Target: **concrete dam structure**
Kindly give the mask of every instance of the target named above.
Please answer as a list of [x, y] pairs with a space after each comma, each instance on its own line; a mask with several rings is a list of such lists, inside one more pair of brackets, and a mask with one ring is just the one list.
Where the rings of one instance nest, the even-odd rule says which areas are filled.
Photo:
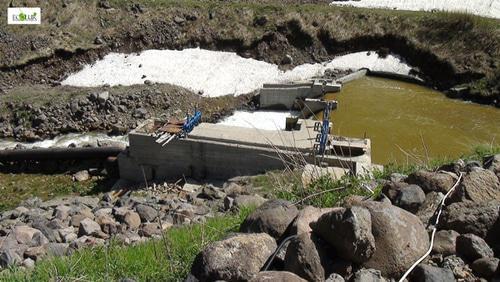
[[123, 179], [136, 182], [143, 182], [145, 178], [149, 181], [176, 180], [186, 177], [198, 179], [225, 179], [241, 175], [256, 175], [271, 170], [283, 169], [288, 166], [293, 167], [297, 164], [317, 164], [326, 167], [335, 167], [344, 169], [346, 173], [361, 174], [372, 171], [370, 139], [362, 139], [342, 138], [329, 135], [329, 142], [325, 155], [318, 155], [315, 149], [316, 135], [314, 128], [316, 121], [299, 119], [294, 126], [294, 130], [264, 130], [206, 123], [199, 124], [184, 138], [176, 138], [164, 146], [156, 142], [155, 130], [164, 123], [153, 120], [148, 120], [129, 134], [129, 147], [118, 156], [120, 175]]

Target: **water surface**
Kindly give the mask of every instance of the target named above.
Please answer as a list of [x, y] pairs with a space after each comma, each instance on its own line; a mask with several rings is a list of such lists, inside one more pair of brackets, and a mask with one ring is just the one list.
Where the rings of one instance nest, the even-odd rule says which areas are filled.
[[470, 153], [473, 147], [479, 144], [500, 144], [500, 110], [493, 107], [475, 104], [448, 98], [440, 92], [418, 85], [394, 80], [371, 77], [367, 77], [345, 84], [340, 93], [328, 94], [327, 98], [339, 101], [338, 109], [332, 114], [333, 126], [333, 133], [353, 137], [362, 137], [366, 136], [372, 140], [372, 159], [374, 163], [386, 164], [390, 162], [406, 163], [408, 161], [413, 162], [429, 158], [446, 157], [459, 157], [465, 153]]

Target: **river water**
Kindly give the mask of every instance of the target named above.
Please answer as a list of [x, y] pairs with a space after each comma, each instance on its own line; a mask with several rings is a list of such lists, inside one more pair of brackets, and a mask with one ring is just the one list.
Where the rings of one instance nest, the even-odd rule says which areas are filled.
[[327, 99], [334, 99], [339, 102], [338, 109], [332, 114], [333, 128], [333, 133], [351, 137], [369, 137], [372, 141], [372, 161], [376, 163], [385, 164], [392, 162], [403, 164], [407, 162], [425, 161], [428, 155], [430, 158], [443, 157], [459, 157], [465, 153], [470, 153], [472, 148], [480, 144], [500, 144], [500, 110], [493, 107], [475, 104], [448, 98], [441, 93], [419, 85], [393, 80], [370, 77], [366, 77], [346, 84], [339, 93], [328, 94]]

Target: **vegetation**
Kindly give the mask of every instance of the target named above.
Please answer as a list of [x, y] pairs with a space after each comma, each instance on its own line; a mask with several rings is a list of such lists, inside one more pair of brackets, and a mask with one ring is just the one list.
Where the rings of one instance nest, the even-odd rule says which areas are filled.
[[54, 257], [38, 262], [33, 270], [27, 271], [17, 268], [12, 268], [0, 274], [0, 281], [116, 281], [123, 278], [129, 278], [139, 281], [183, 281], [188, 274], [195, 257], [201, 250], [205, 246], [211, 242], [219, 240], [231, 232], [236, 231], [243, 220], [253, 209], [242, 209], [239, 213], [210, 219], [203, 223], [173, 228], [167, 231], [161, 239], [153, 240], [132, 246], [124, 246], [114, 240], [110, 245], [84, 249], [77, 252], [68, 257]]
[[59, 196], [70, 195], [87, 195], [99, 193], [107, 183], [105, 179], [99, 178], [93, 178], [89, 180], [81, 182], [74, 182], [71, 175], [58, 174], [54, 175], [34, 174], [27, 174], [23, 173], [19, 174], [0, 173], [0, 191], [1, 195], [0, 202], [0, 211], [11, 209], [17, 206], [23, 201], [29, 198], [36, 197], [46, 200]]

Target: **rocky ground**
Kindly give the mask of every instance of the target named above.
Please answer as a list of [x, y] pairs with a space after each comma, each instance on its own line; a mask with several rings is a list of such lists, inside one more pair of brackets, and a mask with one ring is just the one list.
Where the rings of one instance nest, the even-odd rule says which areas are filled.
[[140, 122], [152, 117], [166, 119], [171, 117], [184, 118], [187, 112], [192, 113], [197, 106], [203, 113], [203, 122], [217, 122], [220, 118], [232, 113], [233, 109], [251, 107], [251, 96], [245, 95], [236, 97], [228, 96], [213, 98], [206, 98], [183, 88], [165, 84], [150, 84], [142, 86], [89, 88], [32, 86], [25, 87], [7, 95], [7, 101], [0, 104], [0, 138], [11, 138], [21, 141], [37, 141], [50, 138], [67, 133], [81, 133], [95, 131], [108, 133], [112, 135], [122, 135], [135, 128]]
[[[60, 198], [43, 202], [36, 198], [27, 200], [17, 208], [0, 213], [0, 267], [19, 265], [30, 269], [39, 260], [46, 257], [68, 255], [80, 248], [106, 244], [113, 239], [128, 245], [160, 237], [163, 231], [173, 226], [201, 222], [210, 217], [243, 207], [260, 206], [242, 222], [238, 233], [231, 234], [224, 239], [207, 245], [196, 257], [187, 281], [268, 281], [273, 278], [282, 281], [388, 281], [398, 278], [428, 250], [433, 227], [437, 229], [431, 254], [413, 270], [407, 281], [489, 281], [500, 278], [499, 254], [500, 250], [500, 154], [481, 162], [460, 160], [433, 171], [419, 170], [409, 175], [393, 173], [388, 180], [378, 180], [382, 187], [382, 194], [372, 197], [349, 196], [339, 206], [324, 208], [297, 205], [281, 199], [267, 200], [261, 196], [265, 191], [256, 186], [251, 177], [237, 177], [224, 183], [200, 184], [190, 180], [183, 184], [152, 184], [143, 190], [115, 190], [98, 197], [78, 197]], [[437, 211], [444, 196], [458, 181], [458, 184], [446, 201], [439, 223], [435, 226]]]
[[[341, 206], [322, 209], [310, 206], [299, 208], [284, 200], [269, 200], [247, 217], [240, 227], [240, 233], [232, 235], [221, 241], [212, 243], [199, 253], [192, 266], [191, 275], [187, 281], [356, 281], [385, 281], [398, 280], [406, 270], [428, 250], [432, 228], [437, 228], [431, 255], [416, 267], [408, 277], [408, 281], [491, 281], [500, 278], [500, 236], [500, 154], [486, 162], [484, 168], [477, 162], [456, 162], [437, 171], [420, 170], [410, 175], [393, 174], [383, 185], [383, 193], [376, 199], [351, 197]], [[445, 194], [452, 188], [459, 178], [461, 172], [463, 177], [447, 202], [439, 222], [435, 227], [436, 213]]]

